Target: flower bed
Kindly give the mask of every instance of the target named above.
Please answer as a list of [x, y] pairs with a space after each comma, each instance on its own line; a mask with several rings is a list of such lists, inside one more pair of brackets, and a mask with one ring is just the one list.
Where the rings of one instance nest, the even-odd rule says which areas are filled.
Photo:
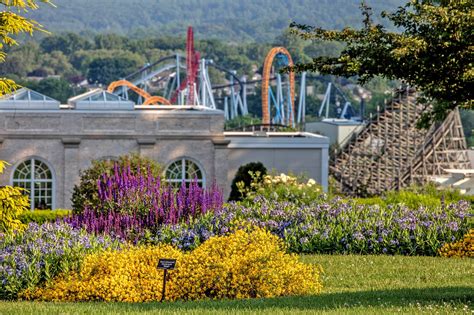
[[298, 206], [293, 203], [272, 201], [258, 196], [250, 207], [239, 204], [231, 204], [224, 206], [222, 210], [212, 215], [205, 215], [191, 222], [162, 227], [150, 240], [155, 243], [169, 243], [184, 249], [192, 249], [214, 235], [221, 235], [233, 230], [250, 226], [257, 226], [265, 228], [282, 238], [291, 251], [301, 253], [331, 253], [425, 255], [436, 255], [443, 244], [460, 238], [468, 229], [469, 203], [462, 201], [450, 204], [445, 208], [428, 209], [423, 207], [413, 210], [401, 205], [384, 207], [360, 205], [337, 198], [332, 200], [315, 204]]
[[49, 281], [59, 274], [77, 270], [85, 254], [103, 250], [109, 248], [119, 248], [119, 243], [107, 237], [89, 235], [83, 230], [77, 230], [64, 223], [46, 223], [40, 226], [32, 222], [24, 232], [18, 232], [11, 234], [0, 235], [0, 280], [2, 284], [0, 294], [1, 299], [14, 299], [19, 292], [27, 288], [33, 288], [41, 283]]
[[171, 185], [163, 186], [160, 176], [154, 176], [149, 172], [145, 174], [139, 169], [132, 174], [130, 167], [119, 168], [116, 164], [112, 175], [103, 174], [98, 182], [98, 206], [94, 208], [87, 208], [81, 213], [70, 216], [64, 220], [74, 227], [84, 228], [90, 233], [111, 235], [136, 242], [148, 231], [155, 231], [159, 226], [185, 222], [209, 212], [214, 212], [222, 207], [223, 200], [221, 191], [214, 185], [208, 189], [202, 188], [195, 181], [188, 184], [183, 183], [177, 191]]
[[212, 238], [190, 253], [181, 252], [169, 246], [163, 245], [152, 247], [133, 247], [120, 251], [108, 251], [91, 255], [86, 258], [79, 273], [61, 277], [49, 286], [26, 291], [22, 294], [22, 298], [51, 301], [115, 301], [134, 302], [155, 301], [161, 299], [161, 287], [163, 279], [163, 271], [157, 270], [156, 265], [159, 258], [173, 258], [178, 260], [176, 270], [170, 271], [167, 288], [166, 300], [194, 300], [210, 298], [250, 298], [310, 294], [320, 293], [321, 287], [319, 276], [319, 270], [316, 266], [301, 263], [296, 255], [286, 254], [284, 246], [279, 238], [260, 228], [249, 233], [242, 231], [226, 236]]

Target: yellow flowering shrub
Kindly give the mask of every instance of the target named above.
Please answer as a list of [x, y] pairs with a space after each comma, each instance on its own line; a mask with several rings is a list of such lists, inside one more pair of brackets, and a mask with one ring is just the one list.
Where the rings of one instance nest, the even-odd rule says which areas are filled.
[[319, 269], [315, 266], [301, 263], [297, 255], [286, 253], [282, 241], [276, 236], [267, 231], [259, 229], [249, 232], [240, 230], [228, 236], [211, 238], [196, 249], [187, 257], [180, 266], [180, 272], [175, 276], [176, 285], [175, 298], [179, 299], [226, 298], [247, 298], [310, 294], [319, 293], [322, 287], [319, 280]]
[[209, 298], [236, 298], [269, 297], [288, 295], [315, 294], [320, 292], [322, 287], [319, 278], [319, 270], [317, 266], [300, 263], [298, 256], [286, 253], [282, 242], [275, 236], [264, 230], [257, 229], [251, 232], [239, 231], [231, 235], [211, 238], [192, 252], [184, 253], [168, 245], [149, 247], [133, 247], [120, 251], [108, 251], [86, 257], [79, 273], [60, 277], [44, 288], [22, 292], [21, 298], [48, 301], [108, 301], [143, 302], [160, 300], [163, 277], [163, 271], [157, 269], [158, 258], [172, 258], [177, 259], [176, 269], [168, 273], [166, 300], [193, 300]]
[[[111, 250], [90, 255], [86, 257], [78, 274], [64, 275], [45, 287], [36, 289], [32, 292], [28, 291], [23, 292], [20, 296], [26, 299], [34, 299], [48, 301], [108, 301], [137, 302], [156, 301], [161, 299], [161, 290], [163, 279], [163, 271], [157, 269], [158, 259], [164, 257], [182, 260], [183, 254], [178, 250], [168, 245], [151, 247], [131, 247], [118, 252]], [[172, 288], [172, 283], [167, 284]]]
[[448, 243], [443, 246], [439, 251], [440, 255], [446, 257], [474, 257], [474, 229], [470, 229], [470, 231], [465, 235], [464, 235], [463, 239], [453, 243]]

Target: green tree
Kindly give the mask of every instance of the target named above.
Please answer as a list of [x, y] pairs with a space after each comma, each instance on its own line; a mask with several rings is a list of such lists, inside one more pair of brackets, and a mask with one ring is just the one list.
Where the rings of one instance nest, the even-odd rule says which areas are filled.
[[76, 51], [86, 49], [90, 49], [94, 46], [89, 40], [77, 34], [73, 33], [65, 33], [67, 34], [54, 35], [46, 37], [41, 41], [41, 47], [45, 52], [50, 53], [54, 51], [62, 51], [65, 55], [69, 55]]
[[[25, 17], [21, 15], [29, 10], [34, 10], [38, 9], [38, 2], [49, 3], [51, 2], [48, 0], [41, 0], [37, 1], [33, 0], [17, 0], [13, 1], [0, 1], [1, 4], [5, 10], [0, 12], [0, 63], [4, 62], [6, 57], [5, 46], [13, 46], [19, 44], [14, 38], [15, 35], [24, 33], [32, 35], [34, 31], [43, 30], [42, 26], [34, 20]], [[0, 95], [9, 93], [14, 89], [18, 86], [10, 79], [4, 78], [0, 78]]]
[[87, 76], [88, 80], [93, 83], [108, 84], [113, 81], [118, 80], [122, 78], [131, 73], [141, 66], [135, 59], [123, 57], [108, 57], [96, 59], [90, 63]]
[[417, 88], [424, 93], [423, 101], [432, 103], [433, 107], [425, 112], [418, 125], [426, 127], [433, 122], [444, 118], [455, 107], [473, 108], [473, 88], [474, 71], [473, 67], [474, 51], [473, 13], [474, 5], [473, 0], [413, 0], [391, 13], [383, 12], [381, 17], [387, 19], [401, 32], [390, 32], [382, 25], [373, 22], [371, 8], [362, 3], [361, 7], [364, 17], [362, 29], [345, 28], [341, 31], [333, 31], [301, 24], [291, 23], [293, 33], [304, 39], [339, 41], [347, 45], [338, 57], [323, 56], [314, 58], [312, 62], [299, 64], [294, 68], [298, 71], [318, 71], [322, 73], [343, 76], [358, 76], [360, 82], [364, 83], [378, 75], [390, 79], [398, 79]]
[[108, 58], [111, 59], [117, 58], [118, 59], [129, 59], [131, 60], [140, 67], [146, 63], [146, 59], [138, 54], [125, 50], [110, 50], [101, 49], [97, 50], [81, 50], [74, 53], [70, 56], [70, 61], [74, 68], [86, 74], [89, 69], [92, 62], [98, 59]]
[[51, 97], [59, 101], [64, 104], [66, 103], [69, 98], [73, 96], [74, 92], [69, 82], [63, 79], [50, 78], [46, 78], [46, 79], [39, 81], [36, 88], [38, 92]]
[[60, 75], [68, 77], [76, 74], [76, 73], [73, 67], [66, 56], [65, 56], [63, 52], [59, 51], [52, 51], [51, 53], [47, 53], [43, 55], [41, 62], [42, 68], [48, 69], [50, 74], [56, 75]]
[[[28, 196], [24, 194], [24, 189], [16, 187], [6, 186], [2, 186], [0, 189], [0, 233], [11, 232], [15, 230], [22, 230], [25, 226], [19, 219], [23, 214], [29, 210], [29, 205]], [[2, 174], [6, 165], [9, 165], [4, 161], [0, 161], [0, 174]]]
[[94, 40], [96, 48], [97, 49], [124, 49], [128, 41], [129, 40], [125, 37], [115, 34], [99, 34], [94, 37]]
[[292, 36], [291, 30], [287, 29], [281, 35], [276, 38], [274, 42], [274, 46], [282, 46], [287, 48], [291, 54], [292, 58], [295, 63], [301, 63], [308, 62], [311, 60], [305, 53], [305, 48], [308, 44], [308, 42], [303, 40], [298, 37]]
[[20, 46], [11, 47], [7, 52], [9, 57], [2, 63], [0, 63], [0, 74], [10, 77], [11, 74], [15, 74], [21, 77], [25, 76], [39, 67], [41, 56], [41, 50], [39, 46], [36, 42], [31, 41], [25, 43]]
[[467, 143], [469, 147], [474, 147], [474, 111], [472, 110], [465, 110], [460, 112], [463, 126], [463, 128]]

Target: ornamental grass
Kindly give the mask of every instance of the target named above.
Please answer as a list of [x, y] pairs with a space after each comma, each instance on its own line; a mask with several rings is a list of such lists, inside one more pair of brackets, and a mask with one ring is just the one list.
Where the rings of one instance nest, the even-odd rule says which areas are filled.
[[156, 269], [159, 258], [177, 258], [177, 268], [168, 274], [166, 301], [232, 298], [251, 298], [311, 294], [319, 293], [322, 287], [319, 277], [320, 271], [318, 267], [300, 262], [298, 256], [285, 253], [285, 247], [279, 238], [262, 229], [256, 229], [250, 232], [240, 231], [227, 236], [213, 237], [192, 252], [185, 253], [168, 245], [141, 247], [133, 247], [120, 251], [108, 251], [87, 256], [79, 273], [65, 275], [46, 287], [23, 292], [22, 297], [26, 299], [50, 301], [107, 301], [144, 302], [161, 300], [161, 289], [164, 271]]

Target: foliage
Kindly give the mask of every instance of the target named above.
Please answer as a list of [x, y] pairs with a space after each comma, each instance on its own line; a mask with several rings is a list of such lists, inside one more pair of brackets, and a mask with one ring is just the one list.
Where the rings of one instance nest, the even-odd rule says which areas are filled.
[[464, 110], [460, 112], [462, 121], [464, 134], [466, 138], [466, 140], [468, 147], [474, 147], [474, 110]]
[[474, 197], [467, 195], [462, 195], [458, 190], [447, 188], [440, 188], [433, 184], [429, 184], [422, 186], [414, 186], [398, 191], [389, 191], [385, 193], [380, 197], [362, 198], [353, 199], [359, 204], [372, 205], [378, 205], [382, 207], [387, 207], [390, 205], [394, 205], [401, 204], [406, 206], [411, 209], [415, 209], [421, 207], [433, 208], [445, 206], [447, 204], [460, 201], [465, 200], [473, 204], [474, 202]]
[[231, 130], [237, 128], [254, 125], [262, 123], [261, 119], [257, 117], [250, 115], [247, 115], [243, 116], [238, 116], [233, 119], [227, 120], [225, 123], [225, 129], [227, 130]]
[[120, 168], [117, 162], [114, 167], [114, 173], [109, 175], [103, 174], [98, 181], [98, 193], [99, 201], [95, 208], [86, 207], [83, 212], [64, 219], [75, 227], [83, 227], [89, 231], [98, 234], [112, 235], [133, 241], [137, 240], [150, 230], [155, 231], [161, 224], [176, 224], [180, 222], [186, 222], [208, 212], [213, 212], [221, 208], [223, 201], [222, 194], [214, 184], [210, 189], [201, 188], [196, 180], [188, 184], [183, 182], [180, 188], [176, 189], [171, 185], [163, 185], [160, 176], [153, 176], [150, 170], [144, 173], [139, 168], [133, 173], [130, 166]]
[[[267, 174], [267, 170], [265, 166], [260, 162], [253, 162], [240, 166], [232, 182], [231, 187], [231, 191], [230, 195], [229, 200], [232, 201], [242, 200], [242, 195], [241, 190], [245, 188], [250, 188], [250, 184], [252, 183], [254, 174], [258, 177], [263, 176]], [[241, 188], [237, 187], [240, 185]]]
[[[21, 15], [25, 13], [29, 10], [34, 10], [38, 9], [38, 2], [50, 3], [50, 0], [19, 0], [15, 1], [2, 1], [5, 10], [0, 13], [0, 63], [4, 62], [6, 58], [6, 54], [4, 50], [5, 46], [13, 46], [18, 44], [17, 40], [14, 37], [20, 34], [26, 33], [27, 34], [32, 35], [34, 31], [42, 31], [43, 29], [41, 25], [34, 20], [25, 17]], [[5, 78], [0, 78], [0, 96], [9, 93], [18, 87], [12, 80]], [[19, 13], [15, 13], [16, 10]]]
[[472, 216], [471, 209], [468, 203], [464, 201], [450, 204], [445, 207], [411, 209], [402, 205], [391, 205], [387, 207], [361, 205], [338, 198], [326, 201], [300, 205], [284, 201], [270, 201], [258, 195], [250, 205], [234, 204], [226, 205], [212, 216], [204, 216], [194, 221], [173, 226], [162, 226], [156, 235], [152, 236], [148, 241], [156, 243], [169, 243], [187, 249], [193, 249], [210, 237], [227, 233], [250, 225], [265, 228], [283, 239], [290, 251], [302, 253], [363, 254], [431, 255], [435, 255], [442, 244], [458, 239], [469, 229], [468, 217]]
[[425, 113], [419, 124], [427, 127], [433, 122], [443, 119], [449, 112], [457, 106], [474, 109], [474, 100], [471, 85], [474, 75], [472, 67], [473, 17], [474, 2], [467, 0], [413, 0], [391, 13], [383, 12], [382, 17], [388, 19], [400, 32], [388, 32], [383, 25], [373, 22], [371, 9], [363, 3], [361, 6], [365, 25], [360, 31], [348, 27], [339, 32], [300, 24], [292, 23], [294, 33], [305, 39], [332, 40], [347, 42], [347, 46], [338, 57], [317, 57], [310, 63], [296, 65], [298, 71], [308, 70], [341, 76], [359, 76], [359, 81], [363, 83], [376, 76], [402, 80], [409, 85], [419, 88], [424, 94], [426, 102], [433, 102], [433, 108]]
[[[119, 34], [123, 34], [130, 38], [148, 37], [152, 34], [159, 34], [185, 37], [187, 25], [193, 25], [199, 37], [224, 40], [232, 43], [252, 41], [257, 42], [272, 42], [277, 35], [287, 28], [288, 21], [297, 16], [303, 23], [317, 21], [329, 29], [343, 27], [349, 23], [355, 26], [359, 24], [357, 12], [358, 1], [346, 0], [320, 1], [316, 7], [312, 0], [302, 0], [297, 2], [288, 0], [280, 0], [255, 2], [251, 0], [241, 0], [237, 2], [229, 0], [206, 0], [198, 1], [178, 0], [174, 3], [164, 0], [141, 0], [137, 2], [122, 0], [103, 0], [99, 2], [91, 0], [69, 0], [53, 12], [44, 11], [32, 13], [34, 18], [45, 23], [54, 32], [71, 31], [79, 33], [108, 33], [112, 30]], [[403, 4], [405, 0], [369, 0], [377, 10], [392, 8]], [[118, 46], [122, 45], [122, 41], [110, 41]], [[185, 43], [179, 43], [183, 49]]]
[[60, 78], [59, 79], [53, 78], [48, 78], [38, 81], [18, 81], [19, 84], [42, 94], [50, 97], [59, 101], [63, 104], [66, 104], [68, 99], [75, 95], [73, 88], [67, 80]]
[[318, 202], [327, 197], [323, 192], [321, 187], [317, 184], [315, 180], [311, 178], [307, 180], [303, 176], [298, 177], [282, 173], [279, 175], [266, 175], [262, 176], [257, 174], [250, 174], [252, 177], [252, 181], [249, 188], [238, 184], [239, 190], [244, 199], [247, 203], [251, 204], [256, 196], [261, 196], [268, 200], [291, 202], [295, 204], [309, 204]]
[[117, 248], [119, 244], [108, 237], [97, 237], [89, 235], [82, 230], [76, 230], [63, 223], [47, 223], [40, 226], [32, 222], [23, 233], [19, 232], [2, 235], [0, 239], [0, 280], [2, 284], [0, 288], [0, 299], [14, 299], [20, 291], [33, 288], [43, 283], [51, 280], [59, 274], [77, 270], [85, 254], [94, 252], [108, 248]]
[[114, 173], [114, 167], [116, 162], [118, 162], [118, 167], [121, 168], [130, 166], [131, 173], [134, 174], [138, 168], [145, 177], [149, 174], [155, 177], [161, 175], [161, 166], [156, 162], [148, 158], [140, 156], [137, 154], [120, 156], [117, 161], [109, 159], [98, 160], [92, 161], [92, 166], [88, 169], [80, 172], [80, 180], [79, 184], [74, 186], [72, 197], [72, 205], [74, 213], [80, 213], [87, 207], [96, 209], [99, 203], [98, 186], [99, 179], [105, 174], [110, 175]]
[[22, 223], [27, 224], [32, 223], [36, 223], [40, 225], [47, 222], [54, 222], [58, 220], [71, 214], [71, 210], [63, 209], [58, 209], [54, 210], [41, 210], [27, 211], [22, 214], [19, 219]]
[[139, 302], [157, 301], [161, 299], [160, 289], [163, 279], [163, 272], [156, 268], [157, 261], [164, 257], [177, 259], [177, 268], [171, 271], [167, 283], [166, 300], [197, 300], [211, 298], [255, 298], [319, 293], [321, 289], [319, 278], [319, 269], [315, 266], [303, 264], [296, 255], [286, 254], [282, 242], [276, 237], [265, 231], [258, 229], [251, 232], [239, 231], [232, 235], [212, 238], [191, 253], [183, 253], [167, 245], [152, 247], [134, 247], [120, 251], [109, 251], [88, 256], [85, 260], [79, 274], [58, 279], [51, 286], [24, 293], [24, 298], [52, 301], [106, 301]]
[[448, 243], [444, 245], [439, 251], [439, 255], [446, 257], [458, 257], [462, 258], [465, 257], [469, 257], [474, 258], [474, 229], [470, 229], [470, 231], [460, 240], [456, 242], [452, 243]]
[[[21, 216], [31, 208], [29, 203], [28, 196], [24, 194], [24, 189], [17, 187], [6, 186], [2, 186], [0, 189], [0, 233], [11, 232], [15, 230], [22, 230], [25, 226], [20, 220]], [[2, 174], [6, 165], [9, 165], [4, 161], [0, 161], [0, 174]]]
[[141, 66], [140, 61], [135, 59], [123, 57], [117, 57], [110, 57], [100, 58], [96, 59], [90, 63], [87, 75], [87, 79], [92, 83], [97, 83], [106, 85], [114, 81], [124, 77], [129, 74], [133, 72]]

